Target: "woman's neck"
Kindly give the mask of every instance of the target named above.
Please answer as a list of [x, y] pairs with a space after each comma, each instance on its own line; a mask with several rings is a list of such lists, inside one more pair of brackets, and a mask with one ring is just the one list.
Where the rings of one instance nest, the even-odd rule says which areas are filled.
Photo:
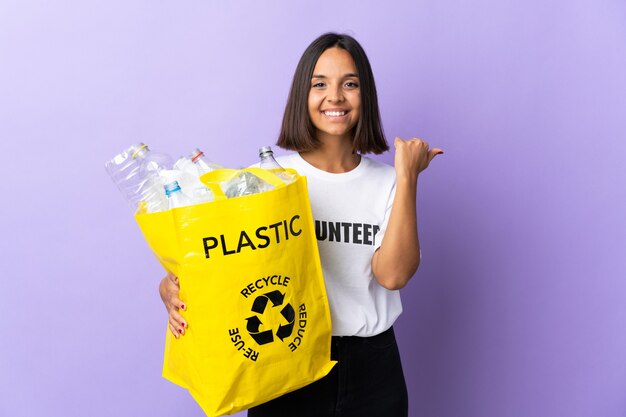
[[331, 173], [343, 173], [348, 172], [356, 168], [360, 162], [360, 155], [353, 153], [351, 138], [337, 139], [339, 138], [319, 138], [321, 145], [319, 148], [305, 152], [300, 152], [301, 157], [308, 163], [321, 170]]

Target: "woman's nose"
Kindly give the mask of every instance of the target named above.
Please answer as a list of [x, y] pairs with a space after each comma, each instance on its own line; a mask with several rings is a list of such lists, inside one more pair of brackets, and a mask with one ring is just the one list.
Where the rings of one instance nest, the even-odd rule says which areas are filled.
[[344, 97], [341, 88], [332, 88], [334, 89], [330, 89], [328, 94], [327, 99], [330, 102], [339, 102], [343, 101]]

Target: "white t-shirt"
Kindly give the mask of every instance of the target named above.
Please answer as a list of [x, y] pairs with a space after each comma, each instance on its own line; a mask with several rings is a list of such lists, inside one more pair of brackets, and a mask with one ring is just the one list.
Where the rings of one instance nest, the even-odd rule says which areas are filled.
[[388, 329], [402, 312], [402, 308], [399, 291], [387, 290], [376, 281], [371, 270], [371, 261], [374, 253], [381, 243], [387, 226], [395, 192], [395, 171], [393, 167], [362, 156], [358, 167], [346, 173], [334, 174], [316, 168], [304, 160], [298, 153], [276, 158], [278, 163], [285, 168], [292, 168], [307, 177], [309, 193], [323, 272], [325, 280], [333, 323], [333, 336], [374, 336]]

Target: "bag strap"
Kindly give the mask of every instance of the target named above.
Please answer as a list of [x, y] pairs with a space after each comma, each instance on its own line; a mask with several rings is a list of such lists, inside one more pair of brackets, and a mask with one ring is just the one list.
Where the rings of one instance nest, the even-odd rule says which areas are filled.
[[[216, 201], [226, 199], [226, 197], [220, 185], [220, 184], [233, 178], [238, 174], [242, 172], [248, 172], [262, 179], [277, 188], [285, 186], [286, 184], [283, 180], [271, 171], [265, 169], [254, 167], [239, 170], [233, 169], [219, 169], [206, 173], [200, 177], [200, 181], [213, 192]], [[284, 170], [293, 174], [298, 175], [297, 171], [288, 168]]]

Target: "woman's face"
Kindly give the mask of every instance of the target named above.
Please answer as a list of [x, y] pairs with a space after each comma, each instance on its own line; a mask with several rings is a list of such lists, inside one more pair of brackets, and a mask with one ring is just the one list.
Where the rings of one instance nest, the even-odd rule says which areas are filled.
[[352, 135], [351, 131], [358, 122], [360, 115], [360, 94], [359, 79], [354, 61], [349, 53], [342, 48], [334, 47], [328, 49], [321, 54], [314, 69], [308, 99], [308, 106], [309, 116], [317, 131], [318, 139], [322, 140], [326, 137], [338, 137], [342, 139], [346, 138], [352, 141]]

